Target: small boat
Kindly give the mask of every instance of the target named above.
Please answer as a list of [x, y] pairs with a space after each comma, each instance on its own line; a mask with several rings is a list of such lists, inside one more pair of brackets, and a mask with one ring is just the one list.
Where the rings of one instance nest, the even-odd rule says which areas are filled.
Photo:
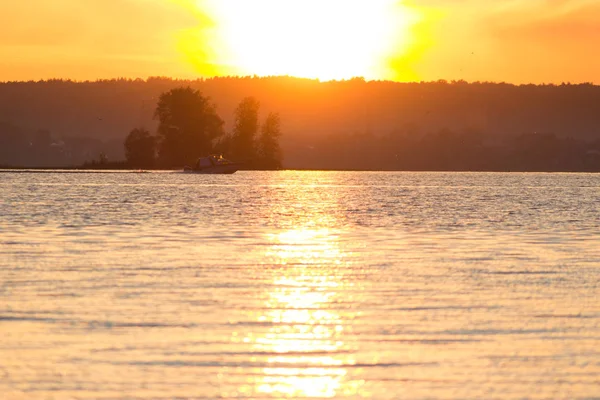
[[220, 155], [211, 155], [207, 157], [202, 157], [198, 159], [194, 167], [185, 166], [184, 171], [185, 173], [204, 174], [233, 174], [239, 169], [242, 164], [229, 161]]

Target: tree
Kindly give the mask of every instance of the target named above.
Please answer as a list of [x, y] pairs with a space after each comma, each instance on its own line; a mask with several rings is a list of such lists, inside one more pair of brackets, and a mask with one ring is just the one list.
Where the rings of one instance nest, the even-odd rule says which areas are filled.
[[230, 145], [232, 156], [236, 161], [247, 160], [254, 161], [257, 155], [255, 142], [259, 127], [258, 116], [260, 104], [256, 98], [252, 97], [246, 97], [237, 107], [234, 114], [234, 126], [231, 138]]
[[159, 120], [158, 133], [159, 138], [158, 149], [159, 160], [163, 166], [172, 167], [180, 167], [186, 164], [192, 164], [199, 156], [208, 154], [213, 151], [213, 141], [223, 135], [223, 121], [216, 112], [216, 106], [212, 103], [197, 90], [188, 87], [172, 89], [160, 96], [155, 113], [155, 118]]
[[146, 168], [154, 167], [156, 147], [156, 139], [151, 135], [149, 131], [143, 128], [136, 128], [131, 131], [127, 137], [124, 144], [127, 162], [131, 167]]
[[278, 169], [282, 168], [282, 153], [279, 143], [279, 139], [281, 135], [281, 120], [278, 113], [270, 113], [265, 120], [261, 128], [261, 134], [258, 141], [258, 150], [259, 164], [261, 168], [272, 169]]

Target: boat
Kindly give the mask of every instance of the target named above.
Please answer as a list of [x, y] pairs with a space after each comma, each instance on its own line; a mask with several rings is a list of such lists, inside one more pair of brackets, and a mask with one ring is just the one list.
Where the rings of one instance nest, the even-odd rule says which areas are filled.
[[207, 157], [200, 157], [193, 167], [186, 166], [184, 169], [184, 173], [203, 174], [233, 174], [240, 168], [242, 164], [230, 161], [222, 157], [222, 155], [210, 155]]

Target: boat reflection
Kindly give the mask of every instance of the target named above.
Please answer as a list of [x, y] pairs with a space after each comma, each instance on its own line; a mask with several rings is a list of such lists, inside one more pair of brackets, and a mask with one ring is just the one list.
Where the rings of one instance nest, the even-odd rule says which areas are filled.
[[348, 378], [348, 367], [355, 363], [352, 349], [344, 340], [351, 332], [351, 322], [356, 316], [356, 312], [340, 310], [339, 304], [344, 302], [345, 289], [344, 270], [349, 261], [341, 248], [336, 235], [327, 230], [300, 229], [286, 232], [270, 237], [273, 243], [265, 256], [281, 267], [274, 271], [271, 289], [266, 298], [265, 313], [258, 318], [259, 322], [271, 324], [272, 327], [254, 339], [253, 351], [272, 355], [266, 360], [269, 367], [263, 369], [261, 378], [256, 382], [255, 393], [278, 397], [330, 397], [353, 394], [358, 391], [360, 384]]

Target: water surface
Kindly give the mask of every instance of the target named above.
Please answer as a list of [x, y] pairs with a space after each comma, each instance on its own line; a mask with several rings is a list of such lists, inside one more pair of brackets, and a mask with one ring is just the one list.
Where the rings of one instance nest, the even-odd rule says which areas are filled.
[[0, 174], [0, 392], [7, 399], [108, 399], [240, 398], [573, 399], [598, 398], [600, 391], [600, 174], [570, 174], [303, 172], [240, 172], [230, 176], [187, 175], [172, 173], [8, 173]]

